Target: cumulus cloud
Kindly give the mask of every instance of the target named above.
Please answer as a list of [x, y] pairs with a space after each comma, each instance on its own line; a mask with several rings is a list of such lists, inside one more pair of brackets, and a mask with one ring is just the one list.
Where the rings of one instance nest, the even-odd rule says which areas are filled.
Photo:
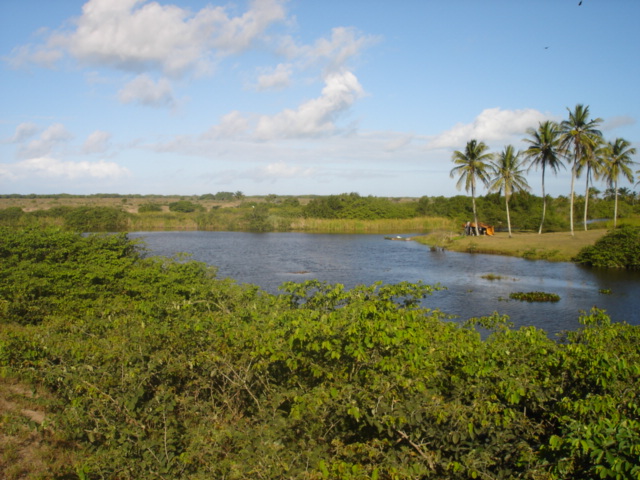
[[292, 74], [292, 66], [288, 64], [278, 64], [276, 68], [263, 74], [259, 75], [256, 87], [256, 89], [260, 91], [269, 90], [276, 90], [285, 88], [290, 85], [290, 78]]
[[211, 56], [215, 48], [220, 54], [244, 51], [254, 43], [270, 25], [285, 18], [283, 0], [254, 0], [246, 13], [236, 17], [229, 16], [224, 7], [205, 7], [195, 13], [173, 5], [164, 5], [146, 0], [90, 0], [82, 7], [82, 15], [77, 18], [71, 31], [59, 31], [50, 34], [42, 45], [23, 45], [14, 49], [10, 61], [14, 67], [34, 63], [49, 67], [67, 53], [82, 63], [110, 67], [120, 70], [138, 72], [157, 70], [172, 76], [181, 75], [190, 70], [207, 72], [211, 66]]
[[260, 177], [273, 179], [284, 178], [289, 178], [308, 177], [314, 173], [314, 168], [305, 168], [297, 166], [289, 165], [282, 161], [281, 161], [267, 165], [267, 166], [259, 170]]
[[302, 59], [304, 63], [309, 65], [321, 62], [327, 64], [326, 71], [336, 71], [342, 69], [350, 59], [361, 53], [363, 49], [371, 46], [380, 41], [380, 37], [371, 35], [363, 35], [357, 29], [350, 27], [337, 27], [332, 29], [331, 34], [329, 38], [321, 38], [311, 45], [298, 46], [291, 37], [282, 37], [279, 49], [280, 53], [290, 58], [297, 58]]
[[236, 53], [247, 49], [273, 24], [286, 19], [286, 13], [283, 5], [286, 0], [254, 0], [251, 4], [251, 8], [241, 16], [229, 19], [220, 7], [216, 9], [217, 13], [214, 24], [215, 30], [213, 45], [217, 48], [230, 53]]
[[219, 124], [212, 127], [206, 132], [203, 134], [203, 138], [208, 139], [228, 139], [236, 137], [247, 131], [249, 128], [249, 122], [239, 111], [234, 111], [224, 116], [223, 116]]
[[98, 130], [91, 133], [83, 145], [82, 150], [83, 153], [88, 154], [103, 153], [108, 149], [110, 140], [111, 138], [111, 134], [107, 132]]
[[438, 135], [429, 142], [428, 146], [432, 148], [450, 148], [459, 147], [474, 138], [486, 142], [506, 140], [516, 135], [523, 135], [527, 128], [534, 127], [550, 117], [534, 109], [510, 110], [503, 110], [499, 108], [491, 108], [481, 112], [471, 124], [457, 124], [451, 129]]
[[306, 102], [301, 105], [295, 110], [287, 109], [274, 116], [264, 116], [260, 117], [255, 133], [256, 137], [261, 140], [268, 140], [276, 138], [290, 138], [312, 136], [333, 133], [336, 129], [335, 121], [338, 116], [346, 111], [364, 92], [355, 75], [350, 72], [328, 74], [325, 80], [325, 86], [320, 97]]
[[20, 143], [26, 140], [34, 135], [38, 132], [39, 128], [36, 124], [30, 122], [26, 122], [18, 125], [13, 136], [9, 140], [10, 143]]
[[31, 141], [27, 144], [22, 146], [18, 151], [18, 158], [31, 158], [47, 156], [59, 145], [64, 143], [73, 138], [73, 136], [61, 123], [55, 123], [44, 130], [38, 138]]
[[142, 105], [155, 107], [174, 106], [175, 104], [171, 83], [165, 78], [161, 78], [157, 82], [145, 74], [138, 76], [124, 86], [118, 93], [118, 99], [123, 103], [137, 103]]
[[85, 161], [76, 162], [72, 161], [64, 161], [46, 156], [42, 157], [33, 158], [12, 164], [3, 164], [2, 166], [4, 175], [14, 180], [29, 177], [52, 178], [50, 179], [61, 178], [76, 180], [82, 178], [91, 178], [98, 179], [119, 178], [129, 176], [131, 172], [126, 168], [121, 166], [116, 163], [102, 160], [93, 162]]

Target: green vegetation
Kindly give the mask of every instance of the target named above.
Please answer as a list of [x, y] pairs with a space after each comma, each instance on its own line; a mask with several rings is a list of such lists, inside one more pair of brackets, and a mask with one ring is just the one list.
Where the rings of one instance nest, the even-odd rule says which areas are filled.
[[[521, 478], [530, 479], [639, 478], [640, 441], [640, 327], [612, 321], [597, 308], [580, 318], [583, 327], [555, 341], [533, 326], [516, 330], [499, 314], [456, 324], [441, 312], [424, 307], [422, 302], [436, 287], [409, 284], [361, 286], [353, 290], [316, 281], [284, 284], [279, 296], [215, 277], [215, 271], [200, 263], [169, 258], [144, 258], [124, 234], [84, 236], [52, 228], [0, 228], [0, 409], [0, 474], [3, 478], [112, 479], [417, 479]], [[483, 341], [475, 325], [491, 330]]]
[[186, 200], [180, 200], [180, 201], [169, 203], [168, 207], [170, 211], [175, 212], [189, 213], [199, 211], [203, 211], [204, 207], [196, 203]]
[[594, 245], [586, 247], [573, 259], [578, 263], [595, 267], [608, 268], [640, 269], [640, 227], [628, 226], [623, 226], [613, 230], [597, 241]]
[[308, 218], [339, 219], [358, 219], [365, 220], [410, 218], [416, 216], [415, 204], [404, 202], [395, 202], [389, 199], [369, 196], [370, 197], [362, 197], [356, 193], [333, 195], [312, 200], [304, 207], [303, 212], [304, 216]]
[[556, 294], [543, 292], [533, 291], [535, 292], [516, 292], [510, 293], [509, 298], [516, 300], [524, 301], [529, 302], [556, 302], [560, 300], [560, 296]]
[[[473, 217], [472, 201], [464, 196], [445, 197], [399, 198], [362, 197], [355, 194], [345, 194], [325, 197], [242, 197], [221, 195], [224, 200], [216, 199], [217, 195], [210, 194], [199, 197], [123, 196], [92, 195], [88, 196], [0, 195], [0, 225], [15, 227], [40, 226], [57, 226], [70, 229], [85, 228], [89, 231], [144, 231], [167, 230], [252, 231], [292, 231], [342, 233], [374, 233], [378, 234], [425, 233], [442, 230], [456, 235], [462, 231], [462, 225]], [[538, 230], [542, 204], [542, 199], [525, 191], [514, 191], [509, 198], [509, 219], [505, 210], [505, 197], [497, 193], [476, 197], [476, 205], [482, 221], [495, 226], [498, 231], [506, 231], [510, 221], [516, 234]], [[640, 217], [640, 203], [635, 193], [628, 190], [610, 188], [601, 195], [590, 198], [589, 219], [608, 218], [614, 210], [618, 191], [618, 216], [624, 224], [637, 222]], [[547, 213], [545, 219], [545, 232], [562, 232], [569, 230], [569, 203], [566, 197], [546, 197]], [[613, 221], [594, 223], [591, 228], [611, 228]], [[576, 205], [580, 207], [585, 203], [581, 196], [576, 196]], [[256, 225], [254, 209], [258, 209], [260, 225]]]

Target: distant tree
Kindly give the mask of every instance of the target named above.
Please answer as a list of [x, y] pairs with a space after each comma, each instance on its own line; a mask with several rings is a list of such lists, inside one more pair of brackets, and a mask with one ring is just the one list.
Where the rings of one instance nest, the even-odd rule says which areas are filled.
[[478, 235], [478, 224], [475, 195], [476, 195], [476, 180], [478, 180], [487, 187], [489, 183], [489, 166], [488, 162], [493, 158], [493, 154], [487, 152], [489, 147], [483, 142], [473, 139], [466, 143], [465, 152], [455, 151], [452, 156], [452, 160], [456, 166], [451, 170], [450, 174], [451, 178], [457, 175], [460, 177], [456, 185], [459, 190], [464, 183], [465, 191], [471, 192], [474, 221], [476, 226], [474, 235]]
[[603, 175], [609, 186], [613, 191], [614, 201], [614, 229], [617, 224], [618, 198], [619, 192], [618, 185], [618, 181], [621, 176], [633, 183], [633, 175], [630, 166], [635, 163], [631, 158], [636, 153], [636, 149], [631, 147], [631, 144], [623, 138], [617, 138], [612, 142], [608, 142], [602, 145], [599, 152], [604, 161]]
[[604, 161], [598, 153], [600, 146], [603, 142], [601, 137], [595, 141], [597, 141], [597, 145], [586, 154], [578, 166], [577, 173], [578, 178], [584, 170], [586, 174], [585, 204], [584, 207], [583, 222], [584, 230], [588, 230], [588, 211], [589, 201], [591, 197], [590, 186], [590, 182], [592, 178], [599, 179], [602, 172], [602, 165]]
[[236, 199], [240, 201], [244, 199], [245, 197], [245, 195], [240, 191], [236, 191], [234, 195]]
[[546, 121], [540, 124], [537, 130], [531, 128], [526, 131], [530, 138], [525, 138], [524, 141], [530, 144], [524, 155], [530, 160], [531, 164], [529, 168], [541, 166], [542, 172], [542, 196], [543, 202], [542, 217], [538, 233], [541, 234], [545, 219], [546, 209], [545, 178], [546, 169], [549, 168], [553, 173], [557, 173], [558, 169], [563, 166], [560, 148], [560, 135], [559, 126], [554, 122], [550, 121]]
[[491, 167], [493, 171], [494, 177], [489, 188], [490, 191], [504, 191], [507, 220], [509, 237], [512, 238], [511, 227], [511, 222], [509, 208], [509, 201], [512, 193], [518, 191], [525, 190], [529, 190], [530, 188], [524, 175], [523, 163], [520, 159], [521, 151], [515, 151], [513, 145], [507, 145], [503, 151], [497, 156], [497, 160], [491, 163]]
[[169, 203], [169, 210], [173, 212], [178, 212], [187, 213], [204, 210], [204, 208], [200, 205], [187, 200], [180, 200], [180, 201]]
[[162, 210], [162, 206], [156, 203], [145, 203], [140, 205], [138, 208], [138, 213], [153, 212], [161, 212]]
[[562, 147], [570, 159], [571, 171], [570, 218], [570, 224], [571, 234], [574, 235], [573, 207], [574, 203], [574, 186], [578, 171], [579, 166], [591, 154], [598, 144], [598, 139], [603, 135], [597, 128], [602, 122], [601, 118], [589, 119], [589, 107], [581, 104], [577, 104], [574, 110], [567, 109], [569, 112], [569, 119], [562, 121], [560, 126]]

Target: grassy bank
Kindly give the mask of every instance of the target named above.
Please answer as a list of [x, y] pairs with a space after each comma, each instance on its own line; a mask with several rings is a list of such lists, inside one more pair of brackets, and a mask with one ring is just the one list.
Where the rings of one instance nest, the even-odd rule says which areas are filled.
[[559, 232], [539, 234], [535, 233], [514, 233], [511, 239], [507, 233], [500, 232], [493, 236], [464, 236], [445, 231], [435, 232], [427, 235], [413, 238], [416, 241], [431, 246], [459, 252], [493, 254], [515, 256], [530, 259], [540, 259], [552, 261], [570, 261], [581, 249], [594, 243], [608, 232], [604, 229], [585, 231], [575, 231], [575, 237], [568, 232]]

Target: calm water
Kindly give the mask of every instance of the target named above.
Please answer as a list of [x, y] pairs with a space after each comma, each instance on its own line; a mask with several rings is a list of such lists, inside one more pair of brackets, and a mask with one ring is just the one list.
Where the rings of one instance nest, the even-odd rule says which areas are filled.
[[[426, 306], [459, 316], [462, 320], [495, 312], [509, 315], [516, 325], [534, 325], [551, 333], [577, 328], [579, 312], [595, 306], [606, 309], [613, 320], [640, 324], [640, 272], [594, 270], [567, 263], [554, 263], [499, 256], [448, 252], [433, 252], [427, 247], [413, 242], [389, 241], [378, 235], [339, 235], [288, 233], [257, 234], [236, 232], [139, 232], [130, 234], [130, 238], [143, 238], [151, 255], [171, 256], [181, 252], [191, 254], [193, 259], [218, 267], [218, 277], [231, 277], [239, 282], [258, 285], [268, 292], [275, 293], [283, 282], [317, 279], [331, 283], [340, 283], [349, 288], [359, 284], [371, 284], [375, 282], [394, 283], [405, 281], [444, 285], [448, 290], [436, 292], [425, 300]], [[518, 291], [542, 291], [560, 294], [561, 300], [556, 303], [525, 303], [508, 299], [509, 294]], [[505, 277], [500, 280], [489, 280], [481, 277], [489, 273]], [[599, 294], [600, 289], [611, 289], [612, 295]]]

